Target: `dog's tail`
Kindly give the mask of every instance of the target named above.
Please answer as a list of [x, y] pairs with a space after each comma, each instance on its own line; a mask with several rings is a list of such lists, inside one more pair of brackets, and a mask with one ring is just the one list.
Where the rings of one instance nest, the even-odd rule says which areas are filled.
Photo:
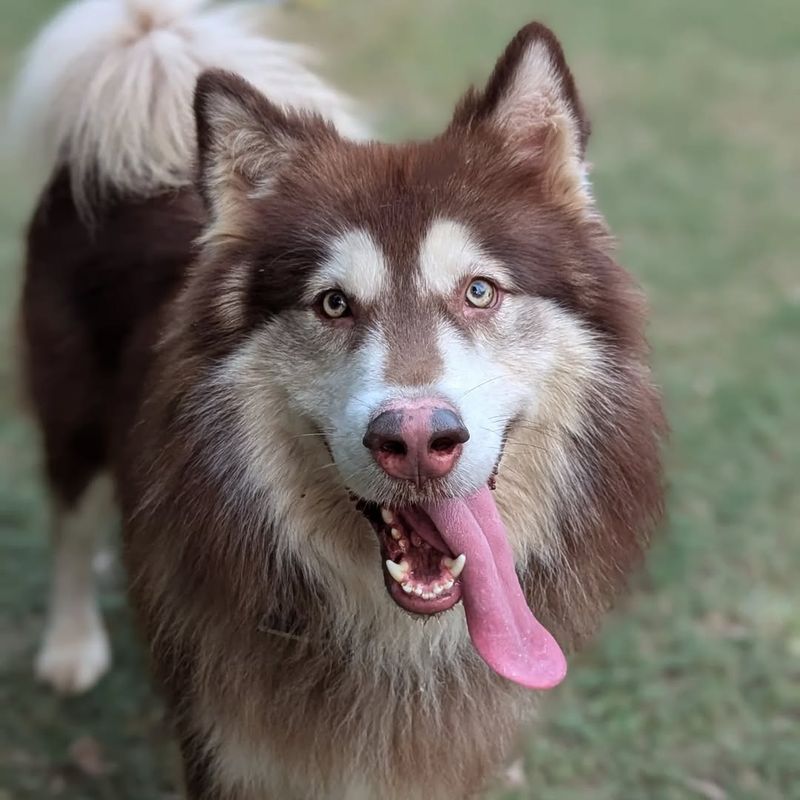
[[360, 137], [364, 132], [348, 111], [348, 103], [304, 66], [304, 50], [269, 39], [258, 32], [264, 20], [255, 5], [208, 7], [204, 0], [80, 0], [64, 9], [41, 33], [29, 51], [12, 103], [12, 132], [40, 166], [68, 168], [76, 202], [87, 211], [98, 196], [112, 189], [128, 194], [148, 195], [191, 182], [195, 155], [195, 134], [191, 102], [197, 76], [206, 68], [219, 67], [241, 74], [277, 103], [316, 111], [332, 120], [346, 136]]

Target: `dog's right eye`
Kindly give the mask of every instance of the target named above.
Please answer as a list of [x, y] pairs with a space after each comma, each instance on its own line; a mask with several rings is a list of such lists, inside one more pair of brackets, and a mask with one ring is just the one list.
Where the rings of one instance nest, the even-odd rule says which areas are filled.
[[341, 291], [335, 290], [331, 290], [322, 295], [320, 302], [320, 308], [323, 315], [331, 319], [337, 319], [348, 316], [352, 314], [349, 304], [346, 297]]

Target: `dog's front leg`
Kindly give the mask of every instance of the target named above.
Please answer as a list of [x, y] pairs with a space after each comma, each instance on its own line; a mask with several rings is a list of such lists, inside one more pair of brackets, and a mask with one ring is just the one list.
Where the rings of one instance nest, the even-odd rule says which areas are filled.
[[215, 784], [213, 777], [212, 759], [204, 742], [200, 741], [200, 736], [179, 732], [178, 739], [183, 768], [184, 794], [186, 800], [241, 800], [237, 797], [229, 793], [225, 794]]

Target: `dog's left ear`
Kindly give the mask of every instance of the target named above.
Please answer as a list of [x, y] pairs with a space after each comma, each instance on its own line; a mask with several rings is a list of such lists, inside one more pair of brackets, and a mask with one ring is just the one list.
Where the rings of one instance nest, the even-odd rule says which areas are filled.
[[590, 126], [580, 101], [573, 77], [568, 67], [559, 41], [547, 27], [539, 23], [531, 23], [520, 30], [506, 48], [483, 91], [470, 90], [457, 107], [450, 127], [451, 131], [474, 131], [488, 126], [504, 138], [514, 157], [523, 161], [534, 160], [541, 165], [548, 180], [549, 190], [565, 203], [584, 205], [590, 201], [584, 159]]

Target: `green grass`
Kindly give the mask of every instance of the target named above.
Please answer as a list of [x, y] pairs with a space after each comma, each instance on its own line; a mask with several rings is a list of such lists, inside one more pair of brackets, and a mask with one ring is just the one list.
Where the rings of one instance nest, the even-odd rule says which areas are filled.
[[[622, 260], [641, 279], [652, 301], [654, 359], [666, 395], [673, 432], [669, 453], [670, 521], [630, 595], [593, 646], [576, 658], [568, 681], [547, 698], [541, 725], [525, 744], [526, 785], [494, 794], [505, 800], [635, 799], [781, 800], [800, 797], [800, 295], [800, 103], [800, 13], [795, 0], [671, 0], [662, 2], [584, 1], [389, 0], [379, 4], [334, 0], [297, 5], [284, 25], [296, 38], [320, 42], [340, 83], [361, 98], [381, 131], [393, 138], [435, 131], [466, 82], [481, 77], [519, 24], [535, 16], [551, 24], [562, 37], [593, 117], [596, 131], [589, 150], [599, 202], [620, 238]], [[60, 702], [32, 682], [30, 664], [43, 617], [46, 583], [45, 501], [37, 479], [36, 436], [17, 408], [12, 347], [6, 346], [0, 366], [0, 800], [38, 798], [153, 800], [172, 796], [171, 755], [130, 624], [118, 578], [108, 583], [104, 596], [116, 646], [116, 669], [86, 698]], [[21, 230], [33, 196], [20, 171], [7, 162], [0, 173], [0, 315], [4, 343], [12, 342]], [[4, 0], [0, 16], [0, 81], [9, 77], [18, 48], [57, 2]], [[97, 776], [78, 766], [73, 742], [88, 735], [98, 742], [108, 769]]]

